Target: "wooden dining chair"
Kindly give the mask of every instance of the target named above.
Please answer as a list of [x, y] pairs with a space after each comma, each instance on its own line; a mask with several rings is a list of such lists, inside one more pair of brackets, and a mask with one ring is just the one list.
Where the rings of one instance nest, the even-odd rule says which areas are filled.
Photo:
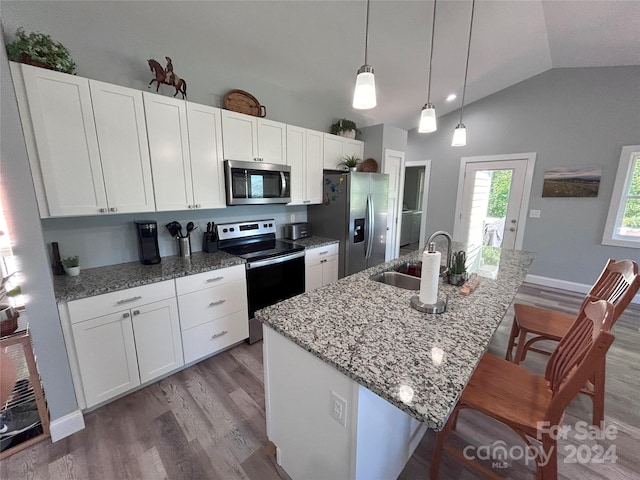
[[[513, 363], [488, 353], [484, 354], [442, 431], [437, 434], [431, 470], [431, 480], [437, 480], [442, 452], [446, 451], [474, 469], [492, 478], [500, 478], [489, 468], [474, 461], [450, 444], [445, 444], [445, 439], [455, 427], [459, 411], [466, 408], [476, 410], [508, 426], [522, 438], [536, 459], [537, 480], [557, 479], [557, 438], [550, 434], [561, 422], [565, 408], [580, 390], [587, 380], [593, 376], [596, 366], [601, 362], [614, 339], [609, 331], [614, 311], [613, 305], [607, 301], [588, 298], [575, 321], [552, 354], [544, 376], [537, 375]], [[539, 430], [540, 425], [547, 425], [545, 429]], [[542, 447], [543, 457], [537, 447]]]
[[[528, 351], [551, 355], [549, 351], [532, 346], [537, 342], [546, 340], [558, 342], [565, 336], [575, 319], [574, 315], [540, 307], [521, 304], [514, 304], [514, 318], [506, 354], [506, 359], [519, 365], [525, 358]], [[614, 312], [611, 324], [615, 323], [640, 288], [640, 277], [638, 273], [638, 264], [630, 260], [617, 261], [609, 259], [599, 278], [588, 293], [586, 298], [604, 299], [614, 305]], [[581, 391], [591, 397], [593, 404], [592, 424], [599, 427], [604, 418], [605, 375], [606, 361], [604, 358], [593, 376], [586, 384]], [[511, 355], [516, 348], [515, 355]], [[532, 338], [526, 338], [531, 334]]]

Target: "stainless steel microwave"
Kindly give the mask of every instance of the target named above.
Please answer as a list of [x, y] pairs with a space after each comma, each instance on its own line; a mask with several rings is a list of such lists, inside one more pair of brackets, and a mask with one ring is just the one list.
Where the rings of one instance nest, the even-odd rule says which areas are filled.
[[227, 205], [246, 205], [287, 203], [291, 202], [290, 193], [290, 167], [286, 165], [229, 160], [225, 160], [224, 165], [225, 172], [226, 200]]

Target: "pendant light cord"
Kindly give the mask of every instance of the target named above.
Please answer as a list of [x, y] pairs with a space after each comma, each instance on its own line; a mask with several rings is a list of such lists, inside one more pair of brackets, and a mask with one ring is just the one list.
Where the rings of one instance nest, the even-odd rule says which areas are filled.
[[434, 32], [435, 28], [436, 8], [437, 0], [434, 0], [433, 11], [432, 29], [431, 36], [431, 43], [430, 50], [429, 65], [428, 86], [428, 90], [427, 103], [430, 103], [431, 84], [432, 70], [432, 63], [434, 44]]
[[470, 49], [472, 32], [474, 13], [475, 4], [475, 0], [473, 0], [472, 3], [469, 38], [468, 41], [468, 46], [466, 62], [464, 82], [463, 86], [462, 105], [461, 104], [460, 122], [458, 123], [462, 124], [463, 113], [465, 96], [468, 70], [469, 58]]
[[366, 22], [365, 41], [365, 54], [364, 65], [368, 65], [368, 49], [369, 27], [369, 12], [370, 0], [367, 0]]

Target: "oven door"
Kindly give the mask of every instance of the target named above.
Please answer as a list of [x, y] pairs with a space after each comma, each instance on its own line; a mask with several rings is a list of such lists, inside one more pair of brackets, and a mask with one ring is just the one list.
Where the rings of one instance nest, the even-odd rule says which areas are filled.
[[290, 167], [285, 165], [269, 164], [254, 162], [246, 162], [225, 160], [225, 174], [227, 205], [240, 205], [290, 203]]
[[293, 254], [255, 262], [246, 263], [247, 288], [249, 315], [249, 344], [262, 339], [262, 324], [254, 318], [255, 311], [304, 292], [305, 288], [305, 274], [304, 251]]

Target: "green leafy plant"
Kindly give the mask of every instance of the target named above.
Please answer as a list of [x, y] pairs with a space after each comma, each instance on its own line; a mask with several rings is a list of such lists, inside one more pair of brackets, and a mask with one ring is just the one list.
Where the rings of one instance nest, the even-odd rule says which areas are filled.
[[18, 28], [16, 32], [16, 41], [9, 43], [6, 47], [7, 53], [10, 60], [20, 62], [25, 60], [22, 57], [23, 54], [27, 56], [32, 60], [42, 64], [52, 69], [65, 73], [73, 74], [77, 65], [73, 61], [67, 48], [60, 43], [55, 41], [48, 35], [38, 32], [26, 34], [22, 28]]
[[66, 268], [77, 267], [79, 266], [79, 258], [78, 256], [75, 256], [71, 257], [67, 257], [61, 260], [63, 264]]
[[357, 131], [355, 122], [345, 119], [340, 119], [335, 123], [331, 125], [331, 133], [335, 135], [343, 131]]
[[348, 156], [344, 156], [344, 160], [343, 161], [339, 163], [339, 165], [343, 165], [347, 167], [348, 168], [354, 168], [358, 166], [361, 161], [361, 159], [355, 155], [346, 155]]
[[458, 275], [462, 274], [466, 272], [466, 251], [456, 251], [458, 252], [453, 252], [451, 261], [450, 270], [450, 274]]

